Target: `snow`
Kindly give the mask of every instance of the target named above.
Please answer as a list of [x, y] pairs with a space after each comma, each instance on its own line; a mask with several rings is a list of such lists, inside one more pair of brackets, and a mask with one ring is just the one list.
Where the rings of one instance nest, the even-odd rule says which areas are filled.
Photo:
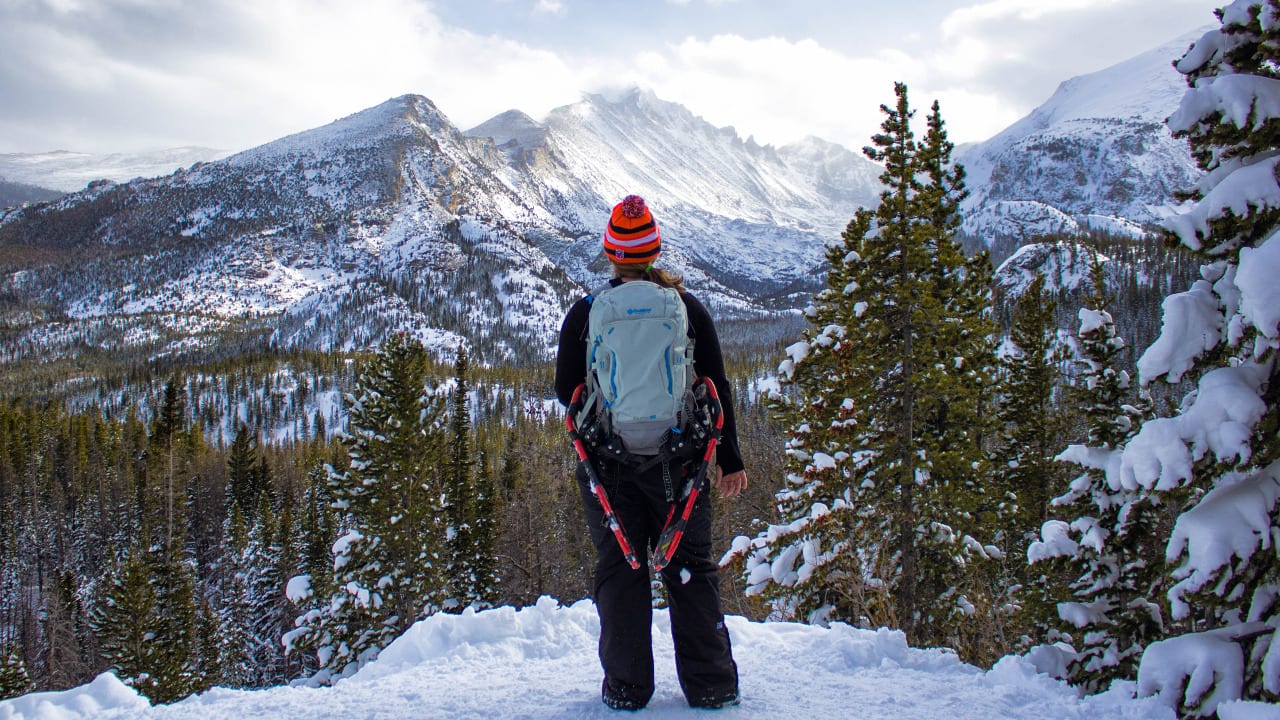
[[1217, 712], [1219, 720], [1280, 720], [1280, 707], [1267, 703], [1244, 701], [1231, 701], [1218, 705]]
[[1111, 323], [1112, 319], [1109, 313], [1103, 310], [1098, 310], [1090, 308], [1081, 308], [1078, 313], [1079, 323], [1078, 335], [1086, 335], [1097, 331], [1101, 328]]
[[1186, 618], [1192, 610], [1183, 596], [1201, 589], [1216, 576], [1217, 571], [1235, 558], [1247, 561], [1256, 551], [1272, 548], [1272, 513], [1280, 496], [1280, 461], [1261, 472], [1232, 484], [1216, 486], [1191, 509], [1178, 516], [1166, 552], [1166, 560], [1172, 564], [1185, 553], [1186, 562], [1174, 572], [1174, 577], [1182, 579], [1169, 592], [1173, 619], [1178, 620]]
[[146, 713], [151, 709], [147, 700], [112, 674], [104, 673], [88, 684], [65, 691], [33, 693], [0, 703], [0, 720], [74, 720], [101, 716], [128, 717]]
[[1211, 631], [1184, 635], [1152, 643], [1147, 649], [1138, 674], [1138, 691], [1146, 696], [1152, 694], [1171, 706], [1176, 706], [1181, 699], [1189, 706], [1195, 706], [1202, 702], [1209, 708], [1220, 702], [1239, 699], [1243, 685], [1244, 661], [1239, 645], [1233, 641], [1231, 632]]
[[1209, 235], [1209, 224], [1230, 214], [1240, 217], [1248, 217], [1255, 212], [1263, 212], [1280, 208], [1280, 185], [1275, 178], [1280, 157], [1272, 157], [1250, 165], [1228, 165], [1205, 177], [1201, 186], [1211, 185], [1212, 189], [1189, 211], [1165, 221], [1165, 226], [1177, 235], [1182, 243], [1193, 250], [1201, 249], [1203, 238]]
[[1280, 283], [1276, 282], [1275, 272], [1280, 266], [1280, 232], [1272, 234], [1259, 248], [1241, 248], [1238, 269], [1235, 276], [1235, 285], [1241, 291], [1240, 311], [1267, 338], [1275, 339], [1280, 332]]
[[1236, 367], [1218, 368], [1205, 374], [1199, 384], [1195, 403], [1180, 415], [1148, 421], [1124, 449], [1121, 464], [1107, 466], [1107, 480], [1112, 489], [1154, 488], [1162, 491], [1171, 489], [1192, 479], [1192, 463], [1211, 451], [1221, 461], [1248, 460], [1248, 436], [1267, 408], [1258, 393], [1266, 377], [1265, 369], [1252, 363]]
[[[619, 717], [599, 702], [600, 673], [596, 652], [599, 621], [589, 600], [564, 607], [545, 597], [534, 606], [434, 616], [414, 625], [360, 672], [327, 688], [292, 686], [251, 691], [215, 689], [172, 705], [152, 707], [108, 673], [82, 688], [0, 701], [0, 720], [64, 720], [107, 719], [203, 720], [207, 718], [450, 718], [497, 717], [536, 720]], [[857, 716], [933, 720], [982, 720], [1059, 718], [1081, 720], [1173, 720], [1174, 713], [1154, 699], [1132, 700], [1132, 684], [1120, 683], [1108, 693], [1082, 698], [1068, 685], [1036, 671], [1037, 665], [1053, 666], [1042, 650], [1035, 658], [1005, 657], [988, 672], [961, 662], [949, 650], [908, 648], [900, 631], [855, 629], [839, 623], [827, 628], [790, 623], [757, 623], [732, 615], [726, 619], [740, 671], [743, 704], [720, 712], [727, 718], [839, 718], [857, 708]], [[642, 716], [656, 720], [707, 717], [707, 712], [687, 708], [676, 681], [668, 613], [659, 609], [653, 618], [657, 692]]]
[[1028, 562], [1032, 564], [1047, 559], [1055, 557], [1070, 557], [1076, 553], [1078, 545], [1070, 536], [1070, 526], [1065, 522], [1058, 520], [1049, 520], [1043, 524], [1041, 531], [1041, 539], [1030, 544], [1027, 553]]
[[1167, 375], [1170, 383], [1177, 383], [1200, 355], [1213, 349], [1221, 339], [1222, 321], [1218, 297], [1214, 294], [1212, 284], [1203, 279], [1195, 282], [1190, 290], [1169, 296], [1162, 302], [1163, 320], [1161, 334], [1137, 361], [1140, 381], [1144, 386], [1160, 376]]
[[310, 575], [300, 575], [291, 578], [287, 583], [285, 593], [287, 598], [295, 604], [299, 604], [311, 597], [313, 593]]
[[1223, 120], [1241, 129], [1261, 129], [1269, 119], [1280, 117], [1280, 80], [1248, 74], [1230, 74], [1201, 79], [1184, 94], [1178, 109], [1168, 120], [1169, 128], [1175, 132], [1188, 130], [1207, 117], [1220, 113]]

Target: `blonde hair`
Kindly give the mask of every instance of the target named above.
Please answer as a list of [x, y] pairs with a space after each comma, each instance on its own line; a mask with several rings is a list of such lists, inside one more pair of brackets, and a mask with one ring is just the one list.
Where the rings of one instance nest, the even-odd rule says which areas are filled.
[[666, 287], [675, 289], [679, 292], [684, 293], [683, 276], [664, 269], [650, 266], [641, 266], [634, 264], [622, 264], [610, 261], [613, 267], [614, 277], [621, 278], [644, 279]]

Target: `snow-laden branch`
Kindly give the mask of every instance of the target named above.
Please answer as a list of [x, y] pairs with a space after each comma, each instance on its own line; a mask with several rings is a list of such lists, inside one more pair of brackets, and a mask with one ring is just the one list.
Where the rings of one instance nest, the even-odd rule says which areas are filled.
[[1168, 296], [1162, 303], [1163, 319], [1160, 335], [1137, 361], [1140, 383], [1145, 386], [1157, 378], [1166, 374], [1170, 383], [1177, 383], [1201, 355], [1213, 349], [1221, 341], [1223, 322], [1219, 297], [1214, 291], [1214, 286], [1207, 280], [1202, 279], [1195, 282], [1189, 290]]
[[[1242, 164], [1223, 174], [1213, 173], [1201, 182], [1204, 197], [1186, 212], [1165, 220], [1163, 226], [1178, 237], [1181, 243], [1192, 250], [1201, 250], [1204, 238], [1209, 235], [1211, 222], [1231, 216], [1248, 218], [1253, 212], [1280, 209], [1280, 185], [1277, 181], [1276, 170], [1280, 157], [1273, 156], [1251, 164]], [[1276, 81], [1276, 91], [1280, 93], [1280, 81]], [[1204, 187], [1212, 180], [1218, 181], [1210, 187]]]
[[1241, 248], [1239, 266], [1235, 278], [1235, 285], [1241, 291], [1240, 312], [1262, 335], [1270, 339], [1276, 339], [1280, 334], [1280, 282], [1277, 282], [1276, 271], [1280, 266], [1280, 231], [1276, 231], [1257, 248]]
[[1125, 447], [1119, 467], [1109, 463], [1107, 470], [1108, 485], [1114, 489], [1152, 488], [1163, 491], [1172, 489], [1191, 480], [1194, 463], [1211, 451], [1217, 460], [1247, 462], [1251, 455], [1249, 440], [1252, 430], [1268, 409], [1259, 394], [1268, 374], [1267, 367], [1246, 363], [1236, 367], [1218, 368], [1207, 373], [1201, 379], [1193, 404], [1175, 417], [1155, 419], [1145, 423], [1140, 431]]
[[1256, 551], [1272, 548], [1272, 515], [1280, 495], [1280, 461], [1260, 472], [1230, 485], [1220, 485], [1208, 493], [1191, 509], [1179, 516], [1166, 549], [1166, 560], [1172, 564], [1185, 555], [1187, 561], [1174, 572], [1174, 578], [1182, 578], [1168, 593], [1174, 620], [1186, 618], [1191, 609], [1185, 598], [1186, 594], [1198, 591], [1218, 577], [1220, 570], [1235, 558], [1246, 562]]
[[1242, 130], [1257, 130], [1264, 126], [1267, 121], [1280, 118], [1280, 80], [1249, 74], [1237, 74], [1203, 78], [1183, 95], [1178, 109], [1168, 119], [1167, 124], [1172, 132], [1187, 132], [1198, 124], [1216, 122], [1216, 116]]

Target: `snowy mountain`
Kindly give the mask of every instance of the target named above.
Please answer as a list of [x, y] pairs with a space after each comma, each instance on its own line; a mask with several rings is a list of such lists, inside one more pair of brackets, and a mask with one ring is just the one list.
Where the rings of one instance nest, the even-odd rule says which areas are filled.
[[176, 352], [201, 334], [226, 333], [246, 324], [279, 347], [361, 348], [378, 343], [387, 332], [409, 332], [436, 349], [459, 345], [465, 338], [495, 360], [543, 354], [576, 287], [525, 239], [538, 232], [555, 232], [554, 218], [526, 204], [494, 175], [492, 164], [501, 158], [490, 145], [466, 139], [424, 97], [404, 96], [326, 126], [165, 177], [116, 185], [103, 182], [53, 203], [16, 211], [0, 222], [0, 246], [27, 246], [46, 262], [9, 265], [2, 285], [17, 299], [8, 310], [38, 308], [62, 325], [28, 324], [16, 347], [46, 348], [62, 326], [75, 340], [106, 348], [152, 342], [156, 353]]
[[180, 168], [219, 159], [229, 155], [226, 151], [200, 147], [180, 147], [151, 152], [138, 153], [89, 154], [64, 151], [29, 154], [0, 154], [0, 180], [45, 188], [65, 193], [82, 190], [91, 182], [99, 180], [122, 182], [137, 178], [150, 178], [168, 175]]
[[1174, 139], [1163, 121], [1176, 110], [1186, 88], [1184, 79], [1171, 65], [1203, 31], [1195, 31], [1102, 71], [1064, 81], [1043, 106], [989, 140], [957, 150], [957, 160], [967, 167], [971, 196], [963, 203], [964, 232], [986, 238], [989, 245], [999, 239], [1016, 241], [1048, 233], [1104, 230], [1113, 234], [1139, 236], [1143, 226], [1171, 216], [1175, 211], [1174, 191], [1190, 187], [1199, 176], [1185, 141]]
[[[598, 620], [589, 600], [562, 607], [545, 597], [536, 605], [518, 610], [508, 607], [459, 615], [438, 614], [417, 623], [354, 676], [328, 688], [278, 687], [255, 691], [215, 689], [171, 705], [154, 707], [110, 673], [74, 690], [34, 694], [0, 702], [0, 716], [9, 720], [123, 718], [184, 719], [286, 717], [320, 720], [357, 717], [496, 718], [535, 720], [618, 717], [599, 702], [600, 672], [596, 654]], [[856, 707], [858, 716], [926, 720], [1039, 720], [1046, 717], [1109, 720], [1174, 720], [1173, 711], [1155, 699], [1132, 700], [1132, 683], [1119, 682], [1110, 692], [1081, 698], [1071, 686], [1036, 671], [1052, 669], [1053, 649], [1042, 648], [1037, 662], [1021, 657], [1006, 657], [987, 672], [960, 662], [952, 651], [909, 649], [901, 632], [861, 630], [838, 624], [829, 629], [790, 623], [755, 623], [732, 615], [726, 618], [740, 672], [743, 696], [741, 705], [720, 711], [730, 718], [844, 718]], [[653, 630], [658, 690], [642, 716], [659, 720], [706, 717], [709, 711], [689, 709], [680, 693], [672, 657], [668, 614], [657, 610]], [[1240, 702], [1223, 705], [1221, 718], [1244, 720], [1270, 708]]]
[[686, 274], [694, 285], [721, 285], [756, 296], [775, 293], [810, 275], [822, 261], [823, 241], [836, 238], [857, 208], [877, 202], [879, 167], [842, 147], [812, 138], [780, 149], [741, 140], [733, 128], [715, 128], [680, 105], [662, 101], [648, 91], [632, 89], [615, 98], [591, 94], [578, 103], [553, 110], [542, 124], [518, 113], [505, 113], [467, 132], [470, 137], [489, 137], [508, 155], [510, 183], [536, 194], [542, 205], [583, 234], [577, 243], [548, 253], [575, 277], [588, 277], [598, 253], [599, 220], [624, 195], [637, 192], [649, 201], [663, 230], [667, 261]]
[[835, 237], [855, 208], [874, 200], [876, 165], [841, 148], [814, 139], [778, 150], [743, 140], [647, 93], [631, 92], [613, 101], [597, 95], [553, 112], [543, 124], [509, 112], [464, 135], [422, 96], [404, 96], [317, 129], [163, 177], [118, 184], [102, 181], [52, 203], [20, 209], [0, 217], [0, 248], [10, 248], [0, 272], [0, 316], [20, 333], [5, 357], [150, 344], [155, 355], [177, 352], [213, 337], [248, 333], [281, 348], [357, 349], [376, 344], [390, 331], [409, 332], [442, 351], [468, 342], [488, 362], [546, 357], [564, 310], [580, 291], [603, 278], [598, 226], [616, 201], [631, 191], [647, 196], [663, 227], [666, 265], [686, 274], [688, 284], [724, 315], [760, 316], [769, 297], [813, 278], [826, 241]]
[[[173, 175], [114, 184], [105, 179], [51, 203], [0, 213], [0, 321], [15, 332], [0, 359], [141, 346], [154, 357], [233, 338], [283, 348], [368, 348], [393, 331], [409, 332], [442, 352], [469, 343], [486, 363], [546, 357], [566, 304], [608, 272], [599, 254], [600, 224], [612, 205], [629, 192], [646, 196], [664, 232], [664, 261], [722, 317], [758, 317], [799, 307], [820, 281], [825, 243], [836, 238], [857, 209], [877, 202], [879, 167], [861, 155], [815, 138], [779, 148], [757, 144], [640, 89], [612, 96], [590, 95], [539, 120], [511, 110], [463, 133], [422, 96], [406, 95], [328, 125], [218, 160], [186, 165], [206, 151], [191, 148], [144, 160], [117, 158], [118, 177], [179, 164]], [[1184, 87], [1170, 64], [1189, 44], [1188, 35], [1104, 71], [1066, 81], [1048, 102], [998, 136], [957, 154], [970, 173], [964, 230], [1006, 255], [1029, 237], [1092, 228], [1139, 237], [1143, 226], [1172, 212], [1172, 191], [1189, 186], [1197, 175], [1184, 142], [1172, 139], [1162, 120], [1175, 109]], [[57, 152], [46, 156], [0, 156], [0, 173], [69, 186], [112, 165]]]

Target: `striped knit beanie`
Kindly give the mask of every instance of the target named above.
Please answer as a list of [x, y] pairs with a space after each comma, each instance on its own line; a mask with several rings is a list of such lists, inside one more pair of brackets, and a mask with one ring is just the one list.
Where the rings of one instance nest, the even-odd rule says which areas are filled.
[[657, 259], [661, 251], [661, 233], [643, 199], [636, 195], [629, 195], [613, 208], [609, 223], [604, 232], [603, 241], [605, 252], [613, 262], [621, 264], [649, 264]]

